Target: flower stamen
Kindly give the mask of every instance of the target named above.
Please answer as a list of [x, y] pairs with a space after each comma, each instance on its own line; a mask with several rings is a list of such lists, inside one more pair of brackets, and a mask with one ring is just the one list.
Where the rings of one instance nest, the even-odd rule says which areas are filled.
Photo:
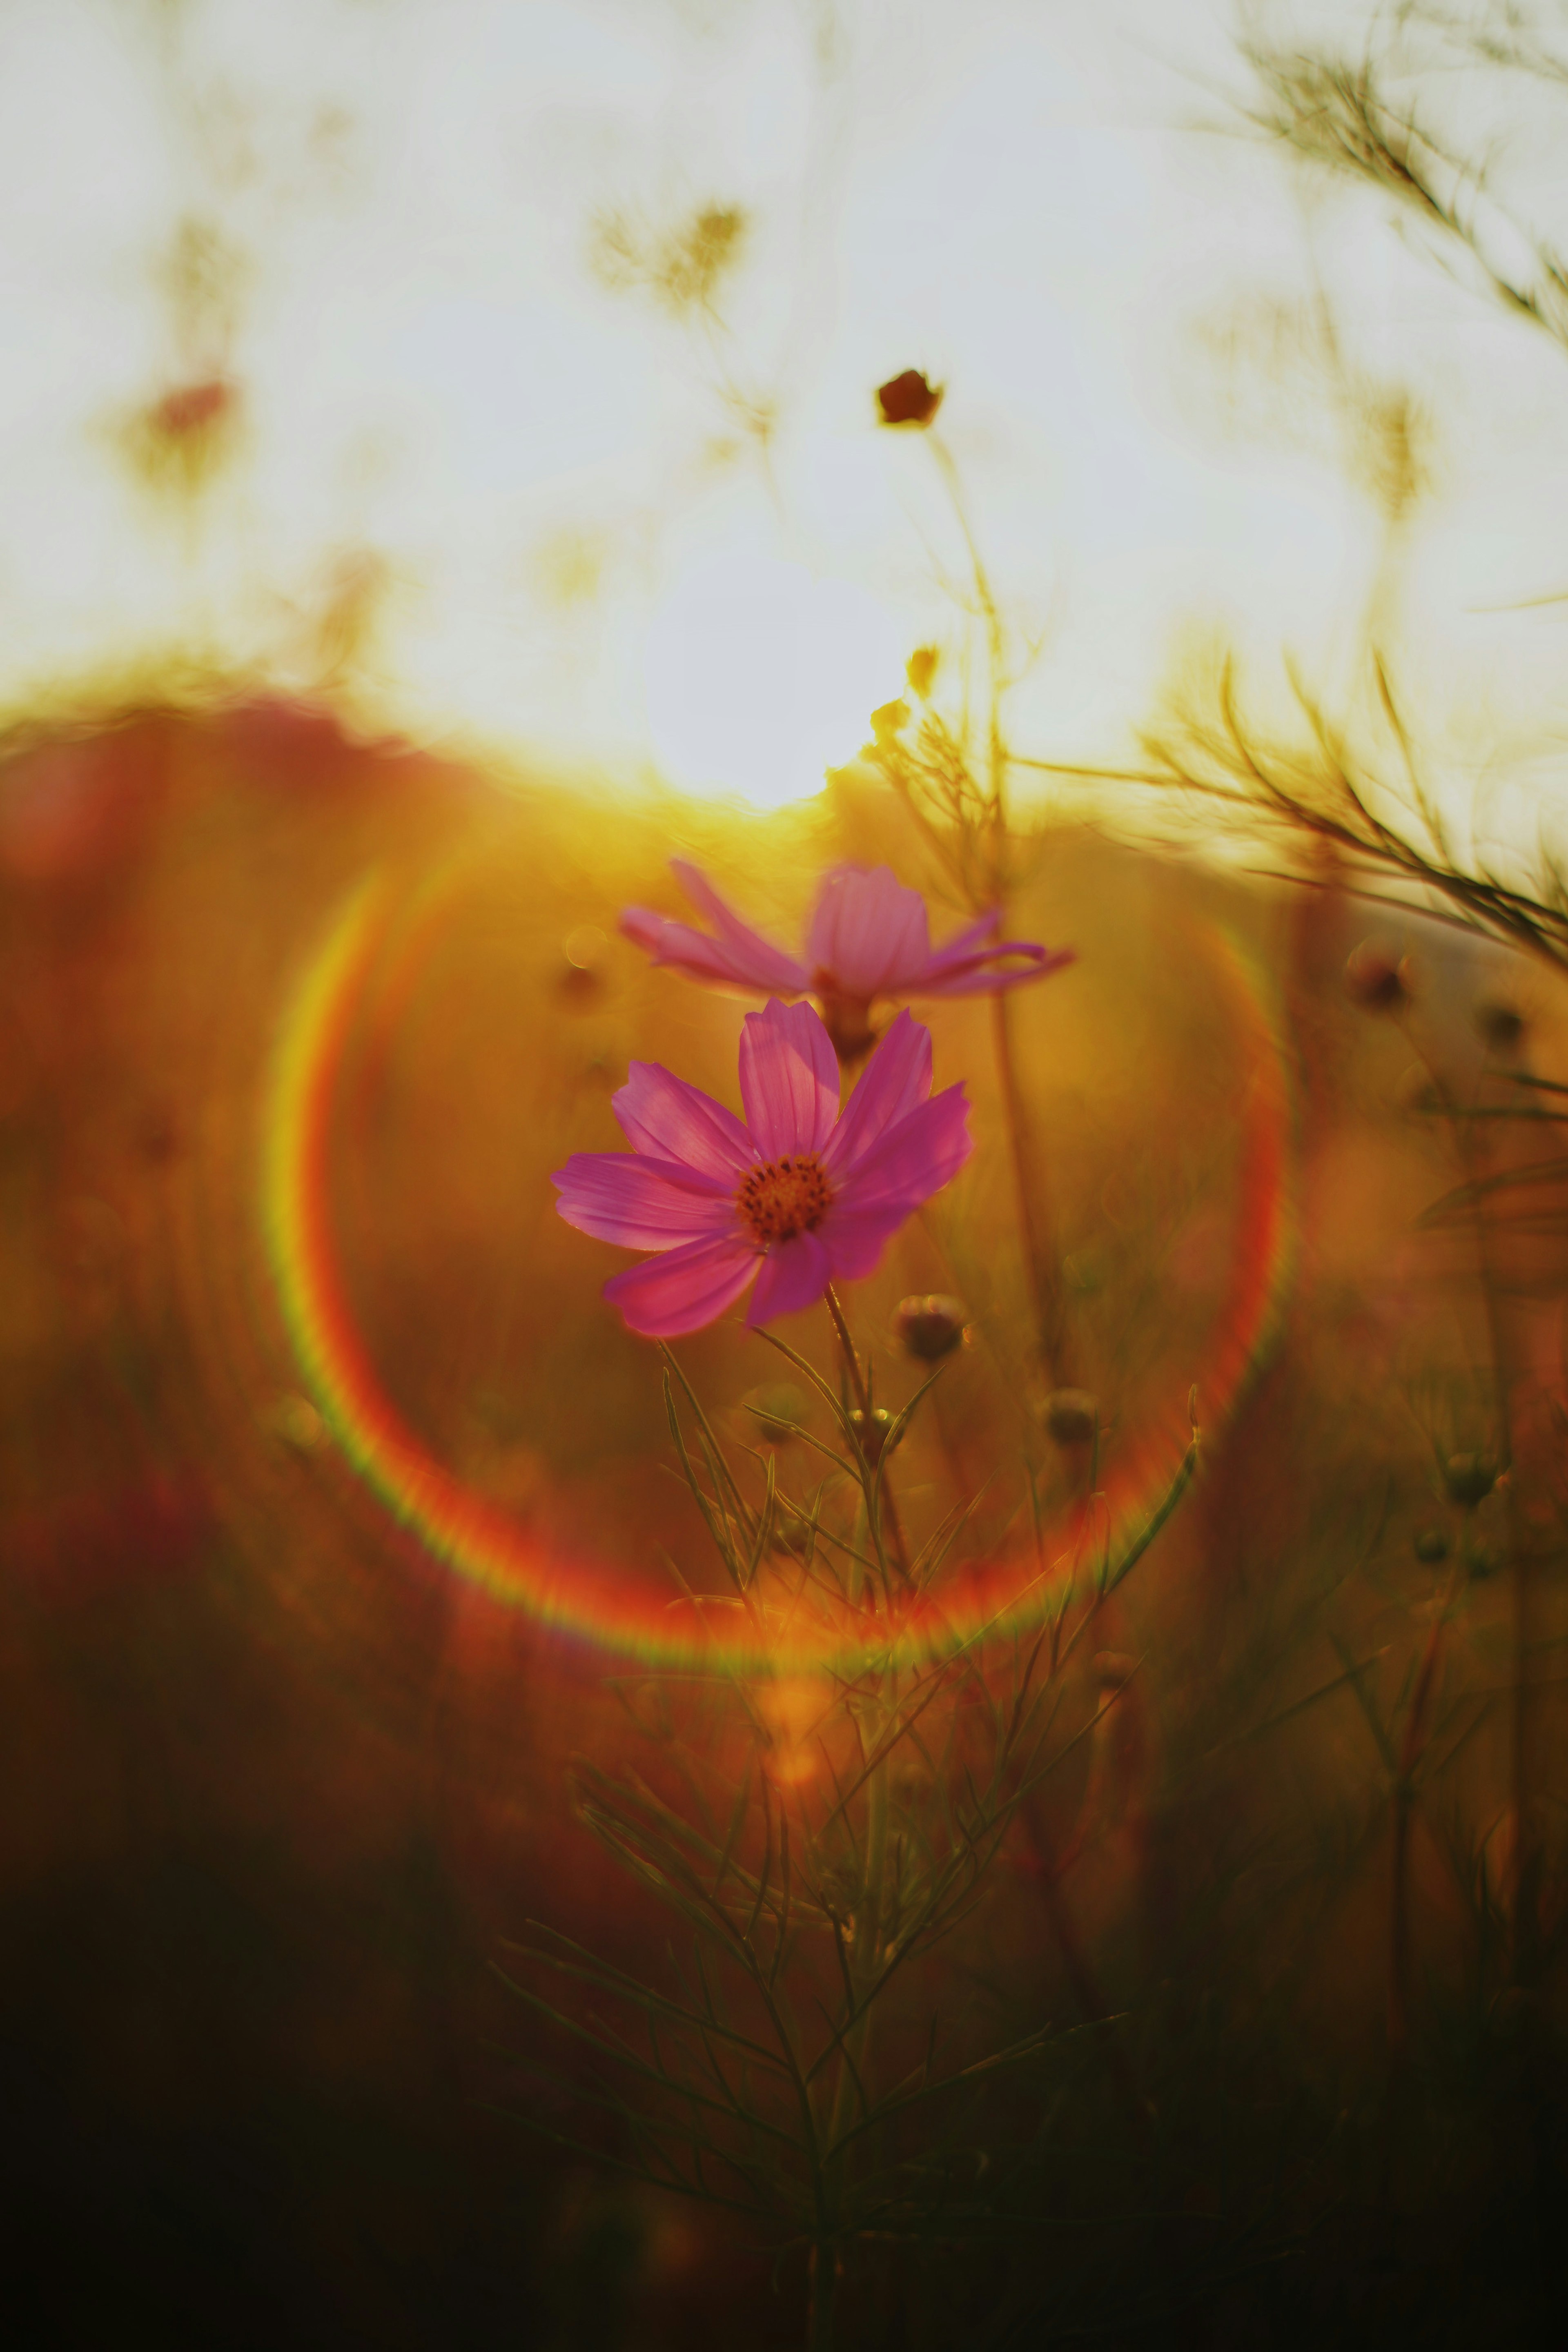
[[742, 1181], [736, 1196], [738, 1207], [759, 1251], [816, 1229], [832, 1202], [833, 1191], [816, 1157], [809, 1154], [784, 1158], [752, 1168]]

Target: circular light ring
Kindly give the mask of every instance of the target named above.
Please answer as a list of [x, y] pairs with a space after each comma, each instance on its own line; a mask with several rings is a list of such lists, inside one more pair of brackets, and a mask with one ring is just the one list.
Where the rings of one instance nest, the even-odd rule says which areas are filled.
[[[347, 1040], [384, 933], [383, 901], [374, 884], [363, 886], [346, 902], [295, 989], [277, 1037], [266, 1102], [262, 1211], [268, 1262], [301, 1381], [343, 1454], [389, 1514], [431, 1557], [509, 1607], [520, 1607], [543, 1627], [654, 1666], [849, 1674], [888, 1654], [886, 1630], [868, 1617], [864, 1638], [799, 1618], [761, 1626], [733, 1600], [669, 1604], [632, 1588], [602, 1560], [563, 1555], [468, 1489], [432, 1456], [388, 1400], [355, 1323], [337, 1266], [328, 1211], [327, 1164], [333, 1099]], [[1293, 1100], [1273, 987], [1249, 951], [1217, 924], [1194, 925], [1194, 945], [1224, 1002], [1246, 1079], [1238, 1141], [1237, 1223], [1226, 1294], [1216, 1318], [1199, 1391], [1202, 1422], [1211, 1431], [1229, 1418], [1275, 1339], [1294, 1260]], [[1048, 1614], [1088, 1543], [1121, 1556], [1170, 1492], [1187, 1452], [1191, 1433], [1168, 1419], [1121, 1444], [1092, 1517], [1047, 1530], [1046, 1547], [968, 1569], [900, 1629], [899, 1641], [911, 1657], [951, 1653], [993, 1625], [1022, 1630]]]

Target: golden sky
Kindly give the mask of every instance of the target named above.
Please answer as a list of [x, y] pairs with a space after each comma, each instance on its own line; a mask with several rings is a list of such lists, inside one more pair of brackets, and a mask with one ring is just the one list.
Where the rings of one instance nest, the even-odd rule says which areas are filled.
[[[0, 13], [0, 693], [16, 702], [134, 659], [190, 651], [300, 688], [327, 683], [415, 733], [771, 803], [816, 790], [825, 763], [850, 758], [917, 642], [963, 648], [963, 542], [921, 436], [877, 429], [875, 384], [911, 364], [948, 387], [941, 422], [1026, 670], [1012, 698], [1014, 741], [1046, 759], [1123, 759], [1174, 664], [1222, 638], [1276, 679], [1284, 650], [1353, 695], [1371, 633], [1394, 650], [1425, 726], [1477, 775], [1521, 745], [1550, 760], [1561, 730], [1563, 606], [1536, 601], [1568, 586], [1568, 360], [1438, 264], [1373, 194], [1314, 182], [1244, 126], [1235, 10], [1185, 0], [8, 0]], [[1423, 490], [1395, 512], [1378, 434], [1395, 415], [1412, 421]], [[1313, 16], [1352, 34], [1366, 10]]]

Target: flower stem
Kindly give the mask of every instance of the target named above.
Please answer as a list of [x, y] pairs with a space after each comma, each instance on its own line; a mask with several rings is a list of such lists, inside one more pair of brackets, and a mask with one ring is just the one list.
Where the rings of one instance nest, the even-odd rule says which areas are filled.
[[1513, 1838], [1509, 1877], [1512, 1930], [1512, 1974], [1515, 1984], [1531, 1982], [1539, 1958], [1539, 1909], [1542, 1837], [1534, 1797], [1536, 1712], [1531, 1693], [1540, 1637], [1539, 1566], [1532, 1549], [1523, 1539], [1512, 1446], [1511, 1378], [1514, 1353], [1505, 1319], [1489, 1209], [1476, 1186], [1496, 1170], [1492, 1154], [1477, 1148], [1473, 1122], [1468, 1122], [1432, 1059], [1405, 1018], [1398, 1026], [1429, 1076], [1447, 1128], [1453, 1150], [1470, 1187], [1470, 1209], [1477, 1267], [1496, 1392], [1494, 1411], [1497, 1454], [1510, 1473], [1503, 1486], [1507, 1552], [1512, 1605], [1510, 1739], [1510, 1780]]
[[1409, 1865], [1410, 1835], [1415, 1804], [1413, 1776], [1424, 1751], [1426, 1719], [1440, 1654], [1443, 1630], [1452, 1602], [1458, 1578], [1457, 1568], [1450, 1579], [1420, 1662], [1399, 1754], [1394, 1800], [1387, 2037], [1391, 2058], [1396, 2065], [1402, 2062], [1408, 2039], [1411, 1959]]
[[816, 2242], [811, 2248], [809, 2275], [809, 2306], [807, 2352], [831, 2352], [834, 2337], [837, 2273], [837, 2250], [831, 2243]]
[[1014, 1179], [1018, 1223], [1041, 1365], [1047, 1380], [1053, 1388], [1070, 1384], [1061, 1288], [1047, 1191], [1032, 1148], [1013, 1055], [1009, 995], [1000, 992], [992, 999], [994, 1048]]
[[[889, 1477], [867, 1454], [869, 1471], [867, 1496], [868, 1516], [874, 1533], [885, 1525], [894, 1562], [906, 1584], [912, 1584], [906, 1541]], [[826, 1303], [847, 1369], [867, 1445], [874, 1443], [870, 1393], [835, 1287], [829, 1283], [825, 1294]], [[880, 1473], [880, 1508], [873, 1508], [873, 1497]]]
[[[1001, 991], [992, 998], [994, 1048], [1013, 1166], [1019, 1226], [1042, 1370], [1053, 1388], [1069, 1383], [1062, 1297], [1048, 1198], [1041, 1171], [1031, 1150], [1013, 1055], [1008, 993]], [[1003, 721], [1003, 702], [1008, 685], [1005, 633], [994, 587], [969, 514], [955, 460], [938, 433], [929, 432], [926, 442], [949, 498], [970, 559], [975, 603], [984, 632], [988, 676], [984, 866], [983, 889], [975, 907], [1003, 904], [1009, 884], [1007, 779], [1010, 758]]]
[[[837, 2145], [850, 2126], [855, 2105], [868, 2074], [875, 1996], [888, 1916], [887, 1885], [889, 1813], [889, 1764], [884, 1753], [869, 1776], [860, 1889], [854, 1924], [853, 1957], [847, 1964], [847, 2013], [828, 2118], [823, 2139], [834, 2209], [842, 2215], [854, 2152]], [[830, 2340], [834, 2280], [824, 2277], [824, 2266], [836, 2262], [832, 2246], [814, 2250], [812, 2325], [807, 2352]], [[897, 1710], [897, 1669], [889, 1669], [883, 1679], [880, 1706], [871, 1717], [867, 1740], [873, 1752], [880, 1750], [887, 1725]], [[821, 2284], [828, 2301], [827, 2335], [818, 2336], [817, 2284]]]

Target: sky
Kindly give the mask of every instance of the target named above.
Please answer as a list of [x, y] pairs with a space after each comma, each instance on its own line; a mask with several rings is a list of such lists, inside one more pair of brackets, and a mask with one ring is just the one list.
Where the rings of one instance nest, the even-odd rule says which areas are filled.
[[[825, 765], [850, 759], [916, 644], [937, 642], [956, 681], [971, 633], [966, 550], [942, 475], [923, 436], [877, 426], [875, 386], [911, 365], [945, 388], [939, 425], [1013, 643], [1012, 741], [1045, 761], [1124, 761], [1173, 680], [1223, 644], [1278, 698], [1287, 654], [1332, 697], [1364, 695], [1371, 640], [1393, 650], [1421, 724], [1503, 828], [1527, 829], [1563, 737], [1568, 360], [1396, 224], [1375, 194], [1328, 186], [1249, 129], [1238, 33], [1286, 18], [1191, 0], [0, 0], [0, 699], [14, 712], [141, 664], [202, 659], [294, 692], [330, 691], [373, 723], [571, 772], [776, 803], [819, 790]], [[1416, 423], [1424, 492], [1394, 514], [1363, 428], [1397, 395]], [[1374, 20], [1369, 9], [1317, 10], [1308, 29], [1352, 44]], [[707, 281], [689, 229], [715, 222]]]

